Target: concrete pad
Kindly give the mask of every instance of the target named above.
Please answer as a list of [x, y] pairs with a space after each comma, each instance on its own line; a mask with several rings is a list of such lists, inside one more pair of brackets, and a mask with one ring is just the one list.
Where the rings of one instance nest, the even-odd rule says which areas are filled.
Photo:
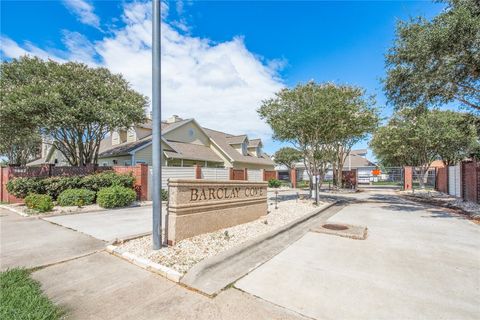
[[[49, 217], [43, 219], [89, 235], [101, 240], [110, 241], [126, 239], [138, 235], [148, 233], [152, 231], [152, 206], [145, 206], [141, 207], [133, 207], [103, 211], [78, 214]], [[162, 211], [163, 215], [162, 219], [163, 223], [166, 212], [165, 205]]]
[[309, 233], [278, 255], [236, 283], [236, 287], [276, 304], [316, 319], [478, 319], [480, 309], [480, 228], [472, 222], [442, 210], [411, 203], [393, 196], [372, 195], [366, 202], [349, 206], [330, 219], [329, 222], [368, 225], [369, 237], [362, 241], [316, 233]]
[[212, 296], [217, 294], [226, 287], [260, 265], [267, 261], [304, 235], [308, 231], [311, 226], [327, 219], [343, 208], [344, 204], [327, 204], [313, 212], [290, 223], [285, 226], [219, 254], [200, 262], [190, 269], [180, 281], [183, 284], [207, 295]]
[[20, 266], [31, 268], [59, 262], [94, 252], [103, 249], [105, 243], [91, 237], [50, 223], [33, 217], [26, 218], [18, 215], [7, 210], [0, 209], [0, 269], [4, 270], [11, 267]]
[[275, 319], [306, 319], [295, 313], [256, 298], [232, 288], [213, 299], [185, 289], [165, 279], [106, 253], [102, 252], [79, 259], [46, 268], [33, 273], [33, 277], [41, 282], [43, 291], [57, 304], [61, 305], [67, 310], [69, 319], [177, 319]]

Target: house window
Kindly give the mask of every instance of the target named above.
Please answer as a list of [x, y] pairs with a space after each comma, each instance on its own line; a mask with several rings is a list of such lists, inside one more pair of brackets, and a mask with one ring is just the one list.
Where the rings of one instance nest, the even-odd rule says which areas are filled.
[[248, 153], [247, 147], [247, 143], [242, 143], [242, 153], [243, 155], [247, 155]]
[[262, 155], [262, 150], [260, 146], [256, 148], [257, 157], [261, 157]]
[[119, 162], [115, 159], [112, 161], [114, 165], [117, 165], [118, 163]]
[[108, 162], [104, 162], [103, 161], [102, 166], [108, 166]]

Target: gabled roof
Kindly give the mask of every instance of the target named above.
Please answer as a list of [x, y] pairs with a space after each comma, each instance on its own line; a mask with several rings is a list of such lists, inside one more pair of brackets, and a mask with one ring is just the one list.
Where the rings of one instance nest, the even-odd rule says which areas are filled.
[[267, 155], [263, 154], [259, 157], [254, 156], [250, 154], [246, 155], [240, 153], [234, 148], [232, 146], [230, 142], [231, 135], [218, 131], [210, 129], [204, 128], [204, 130], [213, 142], [215, 144], [222, 150], [231, 161], [238, 162], [250, 163], [268, 165], [273, 165], [275, 164]]
[[230, 144], [240, 144], [244, 142], [247, 137], [248, 136], [244, 135], [233, 136], [225, 134], [226, 136], [227, 142]]
[[372, 167], [377, 165], [375, 164], [364, 157], [360, 156], [356, 154], [350, 154], [347, 158], [344, 165], [346, 167], [356, 168], [361, 167]]
[[99, 158], [103, 158], [115, 156], [121, 156], [130, 155], [130, 152], [139, 148], [143, 146], [145, 146], [151, 143], [152, 141], [152, 137], [151, 135], [142, 139], [132, 142], [127, 142], [116, 145], [109, 149], [104, 151], [99, 154]]
[[249, 148], [253, 147], [257, 147], [261, 145], [262, 145], [261, 139], [251, 139], [253, 140], [249, 140], [249, 144], [248, 146]]

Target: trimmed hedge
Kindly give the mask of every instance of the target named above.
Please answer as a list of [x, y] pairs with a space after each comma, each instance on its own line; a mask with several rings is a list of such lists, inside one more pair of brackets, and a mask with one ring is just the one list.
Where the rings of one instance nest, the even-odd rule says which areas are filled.
[[45, 193], [44, 186], [41, 179], [37, 178], [17, 178], [8, 181], [6, 185], [7, 191], [11, 194], [18, 198], [25, 198], [27, 195], [32, 193], [37, 194], [41, 194]]
[[27, 208], [35, 210], [39, 212], [47, 212], [52, 210], [54, 206], [51, 196], [43, 194], [28, 194], [30, 195], [26, 196], [24, 200], [27, 207]]
[[136, 193], [133, 189], [121, 186], [117, 185], [101, 189], [97, 194], [97, 202], [101, 207], [105, 208], [124, 207], [129, 205], [136, 200]]
[[71, 189], [82, 188], [82, 177], [78, 176], [73, 176], [71, 177], [53, 177], [47, 178], [42, 180], [44, 190], [46, 194], [50, 195], [53, 199], [57, 199], [60, 194], [66, 190]]
[[270, 179], [268, 182], [268, 187], [273, 188], [279, 188], [281, 185], [281, 181], [276, 179]]
[[77, 206], [81, 207], [82, 206], [92, 204], [95, 200], [96, 192], [86, 189], [67, 189], [61, 193], [58, 197], [57, 202], [60, 206]]
[[64, 191], [68, 189], [88, 189], [96, 192], [103, 188], [117, 185], [129, 188], [133, 188], [135, 180], [132, 174], [120, 174], [110, 171], [89, 175], [83, 177], [79, 176], [66, 177], [34, 178], [18, 178], [8, 181], [7, 186], [7, 191], [16, 197], [21, 198], [25, 198], [29, 193], [44, 194], [48, 194], [55, 200]]
[[95, 191], [99, 191], [100, 189], [112, 186], [120, 186], [128, 188], [133, 188], [135, 180], [132, 174], [119, 174], [109, 171], [104, 172], [86, 176], [82, 178], [82, 187], [91, 190]]

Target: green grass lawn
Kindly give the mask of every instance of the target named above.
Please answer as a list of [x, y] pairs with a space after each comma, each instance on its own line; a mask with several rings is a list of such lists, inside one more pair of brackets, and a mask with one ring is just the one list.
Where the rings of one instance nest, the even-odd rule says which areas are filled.
[[31, 278], [28, 270], [16, 268], [0, 273], [0, 319], [9, 319], [13, 320], [20, 319], [38, 320], [43, 319], [60, 319], [64, 313], [62, 309], [54, 305], [42, 291], [39, 283]]

